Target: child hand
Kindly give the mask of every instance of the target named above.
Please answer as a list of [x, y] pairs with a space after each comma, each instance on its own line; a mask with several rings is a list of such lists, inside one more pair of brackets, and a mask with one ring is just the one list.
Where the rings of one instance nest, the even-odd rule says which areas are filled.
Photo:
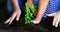
[[58, 25], [60, 21], [60, 9], [58, 12], [50, 14], [45, 14], [48, 16], [52, 17], [53, 16], [54, 17], [52, 25], [56, 27], [58, 27]]
[[39, 24], [40, 22], [40, 20], [35, 19], [31, 21], [31, 22], [35, 24]]
[[38, 17], [40, 18], [35, 18], [34, 20], [30, 21], [35, 24], [39, 24], [41, 21], [42, 17]]
[[17, 22], [19, 20], [21, 13], [20, 9], [17, 9], [17, 11], [16, 9], [8, 20], [3, 23], [8, 24], [6, 23], [11, 24], [14, 19], [16, 18]]

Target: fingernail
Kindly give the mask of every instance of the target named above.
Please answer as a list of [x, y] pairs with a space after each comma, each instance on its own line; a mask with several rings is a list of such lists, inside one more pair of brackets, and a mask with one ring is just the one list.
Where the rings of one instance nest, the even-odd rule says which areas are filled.
[[20, 19], [15, 19], [18, 21]]
[[54, 27], [59, 27], [57, 25]]

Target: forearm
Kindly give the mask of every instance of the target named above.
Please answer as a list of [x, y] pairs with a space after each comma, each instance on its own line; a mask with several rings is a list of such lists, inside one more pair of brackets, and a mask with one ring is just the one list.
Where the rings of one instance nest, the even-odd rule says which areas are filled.
[[30, 9], [32, 9], [33, 0], [27, 0], [27, 4], [29, 5]]
[[14, 10], [19, 9], [20, 9], [18, 4], [18, 0], [11, 0], [14, 8]]
[[36, 18], [37, 18], [41, 19], [45, 12], [48, 4], [49, 0], [39, 0], [38, 5], [38, 12]]
[[27, 0], [28, 5], [29, 4], [32, 4], [33, 2], [33, 0]]

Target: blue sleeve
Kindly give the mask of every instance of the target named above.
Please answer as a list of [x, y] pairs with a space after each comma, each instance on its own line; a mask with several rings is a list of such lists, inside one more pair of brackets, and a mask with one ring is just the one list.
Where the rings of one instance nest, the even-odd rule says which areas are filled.
[[11, 13], [13, 9], [12, 5], [11, 0], [7, 0], [6, 10], [9, 15]]
[[[13, 7], [11, 1], [12, 0], [7, 0], [7, 6], [6, 4], [7, 8], [6, 9], [8, 14], [12, 13]], [[23, 1], [22, 0], [18, 0], [19, 7], [22, 8]]]
[[38, 6], [38, 0], [34, 0], [33, 4], [36, 6]]
[[22, 8], [23, 2], [23, 0], [18, 0], [19, 7]]
[[60, 0], [50, 0], [45, 13], [44, 16], [44, 18], [46, 18], [46, 14], [49, 14], [54, 13], [60, 10]]
[[50, 0], [47, 8], [46, 11], [47, 14], [53, 13], [57, 12], [60, 8], [60, 0]]

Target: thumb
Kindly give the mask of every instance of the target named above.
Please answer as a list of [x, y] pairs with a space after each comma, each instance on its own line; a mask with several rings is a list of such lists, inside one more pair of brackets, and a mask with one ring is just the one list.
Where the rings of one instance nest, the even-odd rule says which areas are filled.
[[46, 14], [46, 15], [51, 17], [55, 15], [57, 13], [54, 13], [50, 14]]

